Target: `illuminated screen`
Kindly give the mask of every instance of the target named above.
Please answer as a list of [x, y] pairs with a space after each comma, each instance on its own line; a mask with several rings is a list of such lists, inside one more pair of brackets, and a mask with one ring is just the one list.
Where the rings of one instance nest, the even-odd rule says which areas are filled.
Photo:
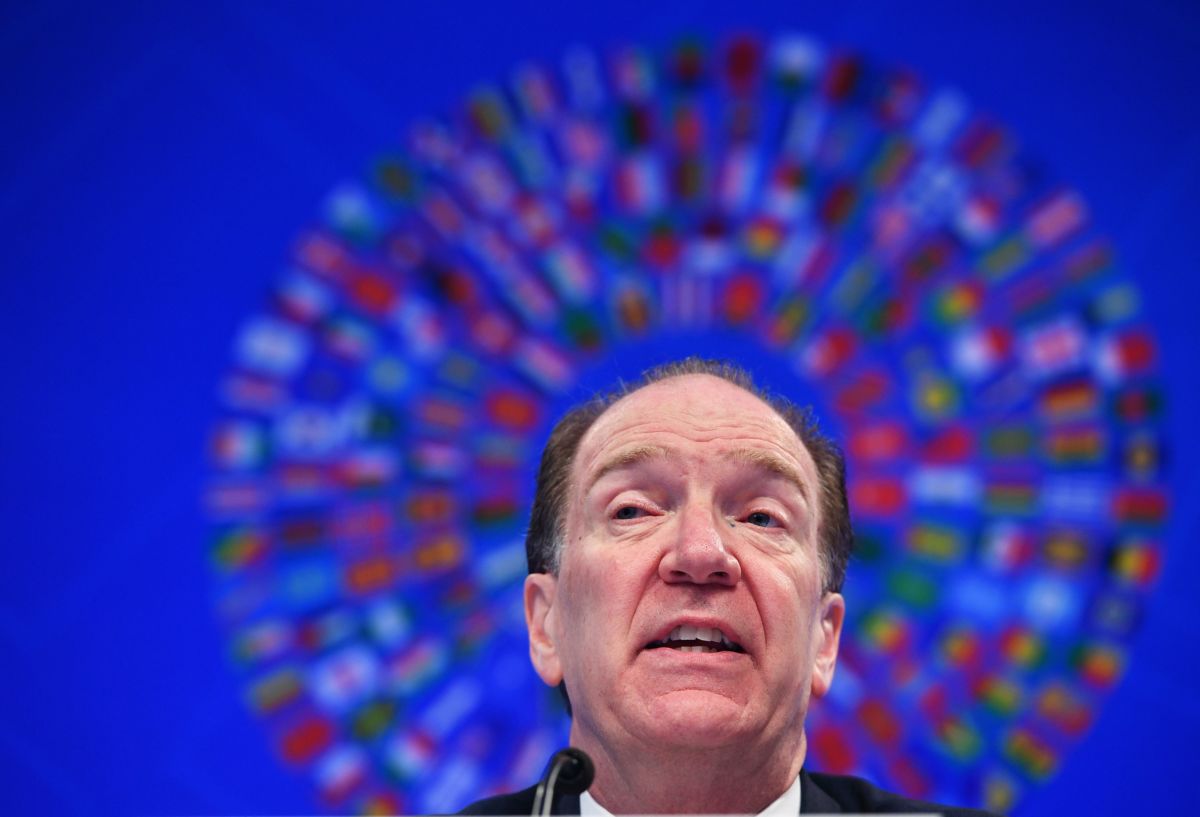
[[845, 449], [857, 547], [846, 585], [848, 616], [834, 688], [809, 714], [809, 769], [862, 775], [909, 796], [1009, 811], [1056, 774], [1124, 674], [1161, 558], [1168, 500], [1157, 338], [1143, 316], [1138, 288], [1080, 192], [1022, 148], [1019, 137], [962, 93], [861, 53], [797, 34], [569, 50], [556, 62], [520, 64], [504, 81], [481, 85], [442, 117], [416, 121], [396, 145], [383, 145], [360, 179], [331, 191], [320, 223], [298, 227], [294, 250], [267, 299], [240, 326], [212, 429], [205, 491], [216, 605], [245, 699], [278, 757], [310, 779], [316, 806], [331, 811], [453, 811], [476, 797], [527, 786], [567, 735], [561, 703], [530, 670], [519, 598], [525, 567], [523, 538], [537, 458], [551, 425], [567, 406], [654, 363], [691, 354], [737, 360], [769, 388], [810, 405]]

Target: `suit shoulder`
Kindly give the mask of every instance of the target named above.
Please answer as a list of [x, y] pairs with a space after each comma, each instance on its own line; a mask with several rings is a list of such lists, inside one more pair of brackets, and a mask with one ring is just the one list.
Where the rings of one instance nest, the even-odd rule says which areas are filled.
[[948, 817], [996, 817], [992, 813], [980, 810], [948, 806], [905, 798], [878, 788], [862, 778], [818, 773], [807, 773], [813, 785], [831, 798], [843, 810], [848, 812], [871, 813], [929, 813], [942, 814]]

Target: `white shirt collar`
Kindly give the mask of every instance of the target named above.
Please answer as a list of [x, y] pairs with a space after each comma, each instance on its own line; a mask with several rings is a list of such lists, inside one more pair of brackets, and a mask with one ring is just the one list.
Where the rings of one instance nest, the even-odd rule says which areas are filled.
[[[794, 817], [799, 814], [801, 803], [801, 792], [799, 778], [795, 777], [789, 788], [778, 798], [759, 813], [759, 817]], [[586, 790], [580, 797], [580, 817], [614, 817], [611, 813], [596, 801]]]

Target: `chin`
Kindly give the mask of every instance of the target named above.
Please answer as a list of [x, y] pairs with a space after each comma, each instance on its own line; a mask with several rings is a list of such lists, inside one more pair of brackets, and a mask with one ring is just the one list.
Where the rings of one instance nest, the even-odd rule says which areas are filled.
[[747, 726], [745, 705], [718, 693], [702, 690], [688, 689], [667, 693], [657, 697], [649, 707], [642, 727], [643, 737], [661, 745], [683, 748], [713, 748], [726, 745], [743, 737], [748, 733], [756, 734], [762, 730]]

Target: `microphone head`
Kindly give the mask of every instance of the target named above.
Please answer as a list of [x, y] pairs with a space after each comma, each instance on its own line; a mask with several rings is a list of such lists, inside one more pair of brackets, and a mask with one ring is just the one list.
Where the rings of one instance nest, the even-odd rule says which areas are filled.
[[565, 760], [558, 776], [555, 786], [556, 793], [577, 795], [583, 793], [590, 785], [594, 779], [595, 771], [593, 762], [585, 752], [575, 747], [569, 747], [558, 752], [556, 758], [561, 757]]

